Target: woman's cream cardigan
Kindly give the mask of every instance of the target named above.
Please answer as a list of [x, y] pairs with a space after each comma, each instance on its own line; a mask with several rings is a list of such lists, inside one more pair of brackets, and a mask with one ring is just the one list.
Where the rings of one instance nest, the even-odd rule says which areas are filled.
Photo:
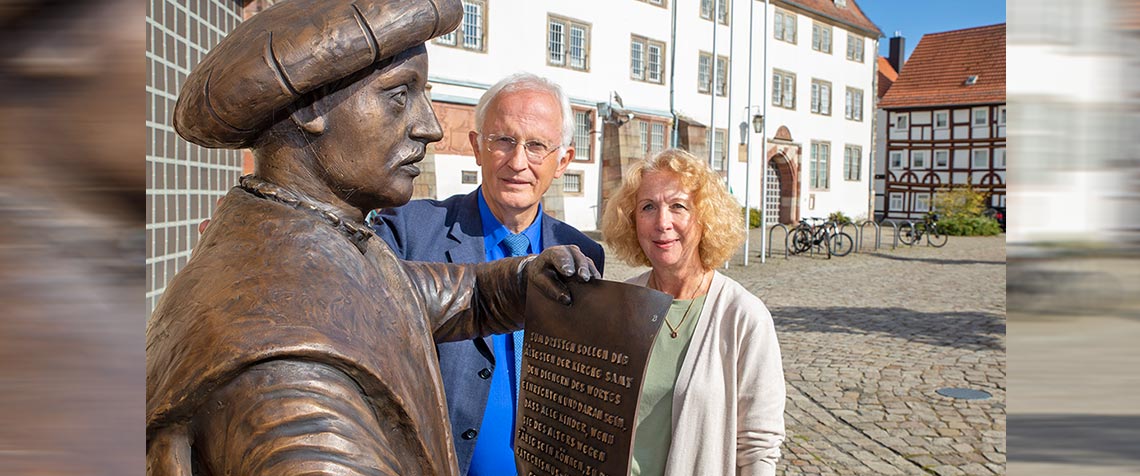
[[[665, 474], [681, 476], [702, 475], [773, 475], [785, 435], [784, 412], [786, 394], [780, 352], [771, 315], [761, 300], [730, 278], [715, 272], [698, 322], [677, 379], [672, 404], [672, 437]], [[650, 273], [646, 272], [626, 282], [645, 286]]]

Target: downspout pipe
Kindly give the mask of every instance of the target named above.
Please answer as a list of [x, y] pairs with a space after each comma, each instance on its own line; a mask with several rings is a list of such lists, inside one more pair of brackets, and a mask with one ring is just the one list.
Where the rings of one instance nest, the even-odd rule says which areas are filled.
[[677, 2], [673, 1], [671, 7], [671, 36], [670, 43], [671, 47], [670, 56], [669, 89], [669, 107], [672, 118], [671, 137], [671, 147], [679, 147], [679, 118], [675, 106], [675, 89], [676, 57], [677, 45], [676, 41], [677, 33]]
[[768, 29], [769, 22], [768, 17], [768, 1], [765, 1], [764, 10], [764, 17], [765, 33], [763, 37], [763, 58], [762, 65], [763, 81], [761, 107], [764, 124], [761, 130], [761, 194], [760, 199], [762, 220], [761, 221], [761, 264], [765, 264], [768, 236], [766, 229], [767, 217], [763, 216], [767, 210], [767, 182], [766, 177], [769, 169], [766, 144], [766, 131], [769, 124], [769, 118], [767, 114], [767, 108], [769, 101], [768, 82], [770, 77], [767, 66], [768, 60], [768, 44], [770, 35]]

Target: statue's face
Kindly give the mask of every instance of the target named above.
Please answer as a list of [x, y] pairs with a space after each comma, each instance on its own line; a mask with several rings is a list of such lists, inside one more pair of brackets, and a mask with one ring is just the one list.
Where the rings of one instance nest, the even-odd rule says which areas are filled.
[[373, 209], [402, 205], [410, 199], [413, 190], [412, 181], [421, 172], [417, 164], [423, 159], [427, 144], [442, 139], [442, 130], [432, 110], [426, 91], [428, 60], [425, 46], [421, 45], [400, 53], [393, 60], [352, 85], [322, 98], [326, 129], [311, 146], [317, 154], [318, 172], [337, 195], [351, 205], [365, 212]]

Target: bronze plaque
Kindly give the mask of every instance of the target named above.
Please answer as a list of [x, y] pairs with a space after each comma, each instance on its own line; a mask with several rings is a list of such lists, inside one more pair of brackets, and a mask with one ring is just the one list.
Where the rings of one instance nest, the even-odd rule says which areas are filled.
[[623, 476], [628, 474], [639, 398], [652, 345], [672, 301], [671, 296], [645, 287], [601, 280], [587, 283], [568, 283], [573, 299], [571, 307], [547, 299], [532, 286], [527, 295], [525, 338], [515, 441], [516, 463], [520, 476], [550, 475]]

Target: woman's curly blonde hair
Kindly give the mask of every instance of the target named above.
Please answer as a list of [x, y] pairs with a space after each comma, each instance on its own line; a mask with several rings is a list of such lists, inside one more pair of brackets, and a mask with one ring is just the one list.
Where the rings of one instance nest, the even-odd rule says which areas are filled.
[[651, 172], [667, 172], [677, 175], [684, 190], [691, 194], [696, 222], [702, 226], [703, 234], [698, 250], [702, 265], [707, 270], [720, 265], [728, 260], [745, 239], [741, 207], [726, 189], [719, 175], [714, 172], [703, 162], [685, 150], [670, 148], [647, 160], [635, 163], [626, 174], [622, 184], [616, 193], [606, 204], [602, 222], [602, 231], [606, 242], [619, 259], [631, 265], [652, 266], [638, 241], [634, 216], [638, 192], [644, 175]]

